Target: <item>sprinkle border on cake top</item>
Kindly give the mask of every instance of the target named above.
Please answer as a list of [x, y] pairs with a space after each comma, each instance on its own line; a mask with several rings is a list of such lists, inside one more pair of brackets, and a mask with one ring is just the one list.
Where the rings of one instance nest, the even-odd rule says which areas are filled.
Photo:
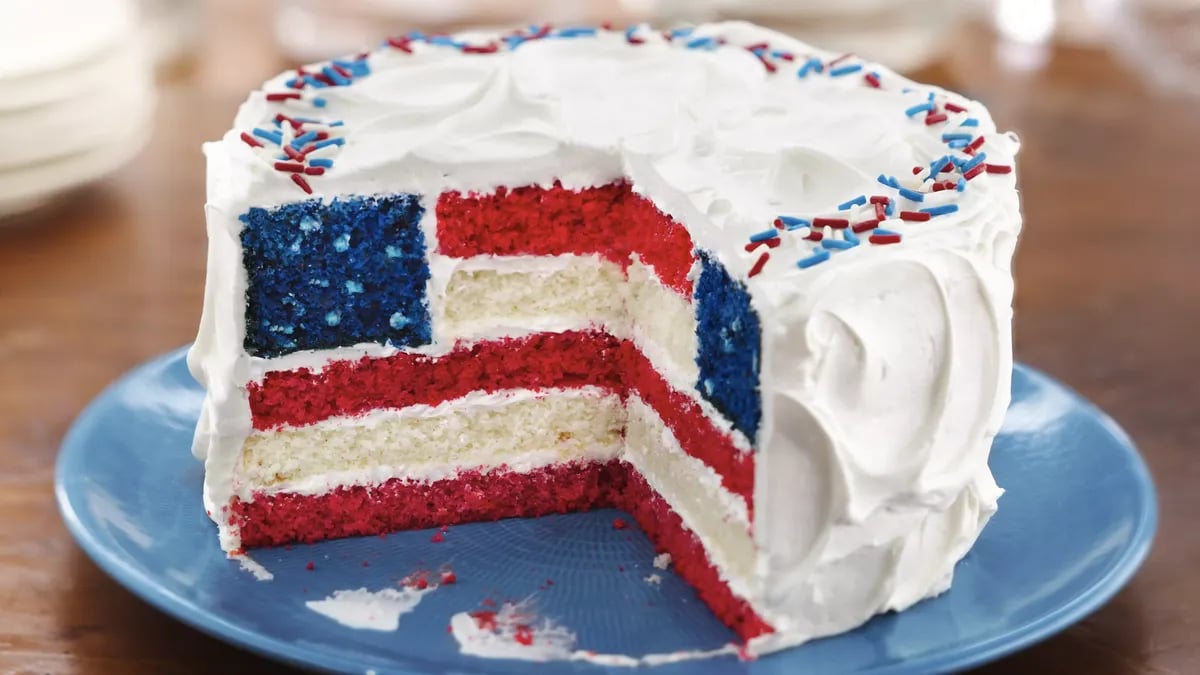
[[[906, 85], [900, 93], [914, 96], [914, 103], [903, 112], [913, 122], [938, 133], [948, 152], [926, 166], [914, 166], [910, 176], [879, 175], [880, 194], [851, 195], [833, 211], [808, 214], [778, 214], [769, 228], [750, 235], [744, 249], [748, 255], [757, 256], [746, 277], [758, 276], [771, 260], [771, 253], [787, 239], [803, 241], [805, 254], [793, 263], [803, 270], [827, 261], [834, 254], [864, 245], [900, 244], [904, 235], [885, 226], [901, 222], [918, 223], [959, 211], [957, 200], [977, 176], [1012, 173], [1012, 165], [987, 163], [986, 137], [978, 132], [980, 121], [942, 92], [922, 92]], [[321, 94], [321, 89], [348, 86], [372, 74], [367, 60], [372, 52], [363, 52], [353, 57], [297, 69], [285, 82], [286, 90], [265, 93], [265, 100], [282, 108], [268, 124], [240, 134], [241, 140], [277, 171], [286, 174], [306, 195], [313, 192], [309, 179], [333, 170], [337, 152], [345, 145], [348, 131], [342, 120], [318, 115], [329, 103]], [[822, 76], [833, 79], [856, 79], [865, 87], [884, 90], [892, 88], [884, 75], [850, 53], [829, 59], [778, 49], [763, 41], [747, 45], [732, 45], [723, 36], [695, 36], [693, 26], [658, 32], [644, 23], [617, 30], [607, 23], [599, 27], [555, 27], [550, 24], [535, 24], [484, 42], [472, 43], [447, 34], [414, 31], [384, 40], [378, 49], [413, 54], [416, 43], [456, 50], [467, 56], [516, 50], [524, 44], [536, 40], [593, 38], [603, 33], [619, 33], [634, 48], [654, 39], [689, 50], [744, 49], [755, 56], [769, 75], [780, 76], [792, 71], [800, 81]], [[301, 109], [305, 114], [288, 114]]]

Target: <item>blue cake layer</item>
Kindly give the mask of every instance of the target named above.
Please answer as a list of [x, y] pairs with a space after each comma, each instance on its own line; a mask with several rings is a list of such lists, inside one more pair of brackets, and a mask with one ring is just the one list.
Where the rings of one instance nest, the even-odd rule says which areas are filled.
[[315, 199], [270, 209], [252, 208], [242, 216], [243, 263], [248, 274], [245, 349], [253, 356], [274, 357], [297, 351], [349, 346], [360, 343], [384, 343], [406, 348], [431, 342], [431, 326], [426, 297], [426, 284], [430, 277], [423, 234], [419, 226], [424, 210], [417, 195], [400, 194], [383, 197], [352, 197], [324, 203]]
[[744, 284], [731, 278], [722, 264], [701, 250], [702, 271], [694, 291], [699, 348], [696, 360], [700, 369], [697, 390], [732, 423], [754, 443], [761, 418], [761, 403], [759, 385], [761, 338], [760, 320], [752, 307], [749, 293]]

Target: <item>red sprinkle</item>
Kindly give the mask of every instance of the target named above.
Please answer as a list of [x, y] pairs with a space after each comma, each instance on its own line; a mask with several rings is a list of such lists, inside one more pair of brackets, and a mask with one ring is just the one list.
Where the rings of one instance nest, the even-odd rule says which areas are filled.
[[462, 53], [473, 54], [485, 54], [498, 52], [498, 45], [494, 42], [490, 42], [485, 45], [467, 45], [462, 48]]
[[369, 561], [364, 560], [362, 563], [362, 566], [365, 567], [370, 567]]
[[1012, 167], [1008, 165], [986, 164], [984, 165], [988, 174], [1007, 174], [1012, 172]]
[[886, 206], [890, 201], [889, 197], [880, 195], [876, 195], [869, 198], [869, 203], [874, 204], [881, 204]]
[[493, 631], [497, 629], [496, 616], [496, 612], [489, 610], [478, 610], [468, 614], [473, 618], [480, 629]]
[[756, 56], [760, 62], [761, 62], [768, 73], [774, 73], [777, 71], [777, 67], [769, 60], [761, 50], [757, 50], [753, 47], [747, 47], [746, 49]]
[[303, 176], [297, 173], [292, 173], [290, 176], [292, 181], [308, 194], [312, 194], [312, 188]]
[[748, 272], [748, 277], [753, 277], [760, 273], [765, 265], [769, 258], [769, 252], [764, 252]]
[[534, 640], [531, 628], [527, 625], [522, 624], [517, 626], [514, 638], [516, 642], [526, 646], [532, 645]]
[[932, 189], [933, 192], [937, 192], [956, 188], [957, 185], [956, 182], [950, 181], [941, 181], [933, 184]]
[[274, 168], [279, 171], [285, 171], [295, 173], [302, 173], [305, 168], [302, 163], [278, 161], [274, 163]]
[[251, 147], [263, 147], [253, 136], [246, 132], [242, 132], [240, 136], [241, 140]]
[[886, 218], [886, 210], [884, 205], [879, 203], [875, 203], [874, 207], [876, 219], [881, 222]]
[[924, 170], [924, 167], [918, 166], [914, 166], [912, 170], [912, 175], [916, 175], [920, 173]]
[[285, 144], [282, 146], [286, 155], [297, 162], [303, 162], [305, 153], [302, 152], [295, 149], [289, 144]]
[[764, 50], [769, 48], [769, 44], [765, 42], [760, 42], [745, 46], [745, 49], [751, 51]]
[[954, 168], [953, 162], [948, 162], [941, 168], [940, 172], [952, 172]]
[[882, 219], [873, 219], [862, 221], [853, 225], [851, 229], [855, 233], [860, 233], [877, 228]]
[[387, 38], [387, 44], [406, 53], [412, 53], [412, 50], [410, 46], [412, 40], [406, 37], [402, 37], [400, 38]]
[[986, 170], [986, 165], [980, 164], [970, 170], [963, 175], [963, 178], [967, 180], [971, 180], [976, 177], [982, 173]]
[[298, 93], [287, 92], [283, 93], [268, 93], [266, 96], [266, 100], [270, 102], [276, 102], [290, 100], [299, 100], [302, 96]]
[[628, 526], [627, 522], [621, 518], [615, 518], [612, 522], [613, 529], [620, 530], [626, 529]]
[[632, 35], [627, 36], [627, 42], [634, 45], [639, 45], [645, 43], [645, 39], [643, 38]]
[[948, 116], [944, 113], [939, 112], [935, 113], [928, 113], [925, 118], [925, 123], [927, 126], [946, 121], [948, 120]]
[[745, 249], [748, 252], [752, 252], [759, 247], [764, 245], [770, 248], [775, 248], [781, 245], [782, 241], [780, 237], [775, 237], [775, 238], [753, 242], [746, 244]]
[[864, 79], [871, 87], [876, 88], [881, 88], [881, 83], [878, 77], [873, 73], [868, 73], [864, 75]]
[[442, 532], [436, 532], [431, 538], [431, 543], [440, 543], [444, 541], [444, 537]]
[[335, 82], [328, 76], [323, 73], [315, 73], [311, 76], [318, 81], [323, 83], [329, 86], [337, 86]]
[[777, 54], [777, 57], [785, 61], [789, 62], [794, 61], [795, 55], [789, 52], [781, 52]]
[[808, 232], [803, 238], [807, 240], [814, 241], [821, 241], [823, 238], [823, 234], [821, 231], [813, 229]]
[[306, 175], [317, 176], [323, 175], [326, 169], [322, 167], [306, 167], [304, 172]]
[[952, 102], [945, 102], [944, 107], [949, 111], [957, 113], [965, 112], [967, 110], [965, 108], [956, 104]]
[[853, 55], [850, 53], [845, 53], [832, 60], [825, 64], [825, 68], [831, 68], [841, 62], [851, 57]]
[[305, 566], [305, 570], [311, 571], [315, 569], [315, 565], [313, 561], [308, 561]]
[[977, 150], [985, 143], [985, 136], [980, 136], [962, 150], [963, 152], [969, 155], [974, 155]]
[[349, 79], [353, 79], [353, 75], [348, 71], [344, 68], [335, 63], [330, 65], [331, 69], [333, 70], [343, 77]]
[[843, 229], [849, 226], [849, 222], [847, 219], [826, 217], [817, 217], [813, 219], [813, 227], [823, 227], [827, 226], [836, 229]]
[[931, 214], [926, 212], [916, 211], [901, 211], [900, 216], [901, 219], [907, 221], [923, 222], [931, 220]]
[[901, 239], [901, 235], [897, 234], [874, 234], [869, 237], [869, 242], [873, 244], [890, 244], [899, 243]]
[[441, 585], [451, 585], [456, 584], [457, 578], [454, 572], [450, 571], [442, 572], [440, 581]]

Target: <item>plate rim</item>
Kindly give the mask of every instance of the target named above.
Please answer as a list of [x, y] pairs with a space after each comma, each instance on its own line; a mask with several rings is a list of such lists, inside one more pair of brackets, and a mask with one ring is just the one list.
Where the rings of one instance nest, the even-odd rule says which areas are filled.
[[[1102, 426], [1126, 456], [1129, 472], [1138, 488], [1138, 511], [1129, 542], [1118, 560], [1088, 588], [1054, 610], [1024, 625], [967, 646], [856, 672], [873, 675], [959, 671], [992, 662], [1054, 636], [1106, 605], [1140, 569], [1152, 548], [1158, 525], [1158, 495], [1151, 472], [1132, 438], [1111, 416], [1066, 384], [1029, 365], [1014, 360], [1013, 370], [1064, 392]], [[161, 353], [130, 368], [94, 396], [72, 422], [62, 440], [55, 460], [54, 491], [58, 509], [68, 532], [94, 564], [126, 590], [173, 619], [214, 638], [272, 660], [307, 669], [343, 673], [344, 663], [330, 660], [324, 652], [295, 644], [283, 644], [278, 640], [244, 628], [215, 613], [195, 611], [195, 606], [138, 570], [134, 563], [99, 541], [80, 518], [67, 485], [73, 477], [68, 469], [83, 459], [81, 435], [97, 420], [101, 402], [107, 400], [117, 388], [153, 367], [164, 365], [186, 355], [187, 346]], [[405, 660], [385, 667], [390, 672], [422, 675], [426, 672], [439, 672], [437, 664], [409, 655]], [[412, 668], [431, 668], [422, 672]]]

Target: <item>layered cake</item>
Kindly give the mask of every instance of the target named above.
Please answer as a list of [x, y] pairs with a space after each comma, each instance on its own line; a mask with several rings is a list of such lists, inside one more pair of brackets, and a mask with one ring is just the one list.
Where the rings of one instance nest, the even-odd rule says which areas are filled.
[[188, 365], [207, 391], [194, 447], [206, 467], [204, 501], [226, 550], [615, 506], [628, 512], [716, 615], [744, 639], [783, 645], [850, 629], [878, 612], [902, 609], [948, 588], [954, 570], [996, 508], [999, 494], [986, 462], [1008, 402], [1011, 364], [1011, 260], [1021, 224], [1013, 168], [1016, 137], [998, 132], [983, 105], [846, 55], [831, 54], [753, 25], [731, 23], [672, 30], [532, 27], [506, 34], [404, 35], [372, 51], [284, 73], [250, 96], [223, 140], [208, 144], [208, 277], [202, 323]]

